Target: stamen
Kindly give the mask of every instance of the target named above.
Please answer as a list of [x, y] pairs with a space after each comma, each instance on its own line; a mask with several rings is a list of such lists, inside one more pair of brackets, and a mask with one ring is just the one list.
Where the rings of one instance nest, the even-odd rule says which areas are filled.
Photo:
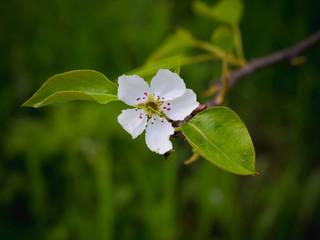
[[137, 111], [137, 109], [134, 110]]
[[164, 109], [166, 109], [165, 105], [163, 108]]
[[170, 109], [172, 108], [167, 108], [168, 111], [172, 110]]
[[170, 103], [167, 103], [168, 106], [170, 106]]
[[162, 101], [164, 98], [165, 97], [162, 97]]
[[145, 97], [142, 98], [145, 99]]
[[137, 102], [138, 101], [142, 98], [137, 98]]
[[149, 96], [148, 95], [145, 91], [144, 94], [145, 96]]
[[142, 119], [142, 116], [140, 114], [139, 118]]

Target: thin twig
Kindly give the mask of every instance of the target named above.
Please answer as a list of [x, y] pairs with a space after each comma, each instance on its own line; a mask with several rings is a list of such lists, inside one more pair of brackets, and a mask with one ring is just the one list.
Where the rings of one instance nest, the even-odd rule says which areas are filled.
[[[320, 30], [319, 30], [308, 37], [295, 45], [291, 47], [271, 54], [260, 58], [251, 60], [248, 64], [234, 71], [231, 75], [229, 81], [228, 88], [229, 92], [237, 82], [241, 79], [256, 72], [261, 69], [283, 61], [293, 60], [295, 58], [302, 52], [310, 48], [319, 42], [320, 42]], [[193, 111], [190, 115], [186, 117], [184, 121], [179, 122], [178, 125], [179, 125], [183, 122], [187, 122], [191, 120], [195, 115], [207, 108], [210, 108], [218, 105], [217, 102], [217, 97], [219, 97], [222, 88], [220, 87], [216, 94], [216, 97], [208, 101], [205, 105], [203, 104]], [[214, 81], [213, 84], [221, 86], [222, 80], [221, 78], [219, 81]]]
[[[251, 60], [247, 65], [234, 71], [231, 75], [228, 90], [232, 89], [235, 84], [241, 79], [261, 69], [280, 62], [285, 61], [291, 60], [298, 56], [302, 52], [313, 46], [319, 42], [320, 42], [320, 30], [319, 30], [304, 40], [295, 45], [291, 47], [274, 53], [260, 58]], [[206, 103], [208, 108], [216, 106], [216, 99], [214, 98], [210, 100]], [[221, 78], [220, 80], [219, 79], [221, 85]]]

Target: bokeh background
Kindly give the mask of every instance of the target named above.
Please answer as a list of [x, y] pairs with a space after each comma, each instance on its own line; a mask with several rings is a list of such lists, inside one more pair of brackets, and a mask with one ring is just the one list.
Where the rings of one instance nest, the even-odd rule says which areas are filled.
[[[102, 105], [81, 101], [54, 105], [38, 109], [20, 107], [47, 79], [55, 74], [76, 69], [95, 69], [112, 79], [142, 65], [149, 55], [178, 27], [186, 28], [200, 39], [208, 40], [214, 25], [210, 19], [200, 16], [193, 11], [192, 1], [148, 0], [29, 0], [0, 1], [0, 201], [0, 239], [6, 240], [17, 239], [76, 240], [98, 239], [320, 239], [320, 59], [320, 44], [305, 52], [307, 62], [291, 68], [285, 63], [276, 65], [245, 78], [230, 92], [224, 104], [235, 110], [245, 123], [253, 139], [256, 151], [256, 167], [262, 176], [236, 176], [221, 170], [202, 159], [188, 166], [182, 164], [192, 153], [187, 143], [180, 139], [173, 140], [176, 150], [167, 161], [147, 149], [143, 135], [133, 141], [117, 122], [116, 118], [125, 105], [119, 102]], [[266, 0], [254, 1], [244, 0], [245, 12], [240, 25], [246, 58], [253, 59], [292, 45], [320, 28], [320, 5], [318, 1], [282, 0]], [[181, 74], [189, 88], [193, 88], [203, 104], [207, 99], [201, 94], [207, 89], [209, 81], [220, 74], [219, 63], [213, 61], [181, 67]]]

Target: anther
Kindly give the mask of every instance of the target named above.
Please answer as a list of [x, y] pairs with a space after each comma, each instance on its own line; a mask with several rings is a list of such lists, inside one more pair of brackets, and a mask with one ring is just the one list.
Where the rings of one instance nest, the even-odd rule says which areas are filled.
[[168, 111], [172, 110], [170, 109], [172, 108], [167, 108]]
[[137, 98], [137, 102], [138, 101], [142, 98]]

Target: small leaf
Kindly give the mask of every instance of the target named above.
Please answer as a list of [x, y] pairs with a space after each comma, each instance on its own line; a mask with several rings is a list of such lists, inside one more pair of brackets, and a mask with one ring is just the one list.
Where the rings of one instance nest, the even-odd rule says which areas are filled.
[[65, 102], [73, 100], [84, 100], [95, 101], [101, 104], [105, 104], [109, 102], [118, 100], [117, 95], [117, 85], [112, 82], [102, 74], [96, 71], [90, 70], [76, 70], [56, 75], [47, 80], [41, 87], [29, 100], [25, 102], [22, 106], [33, 107], [38, 108], [46, 105], [55, 103], [60, 102]]
[[239, 23], [242, 17], [243, 13], [243, 5], [242, 1], [238, 0], [221, 0], [221, 1], [214, 5], [212, 9], [212, 15], [218, 20], [231, 24], [235, 24]]
[[186, 54], [191, 48], [192, 47], [189, 41], [184, 37], [179, 34], [179, 29], [178, 31], [169, 36], [159, 47], [159, 48], [154, 51], [149, 57], [146, 62], [145, 65], [151, 64], [160, 60], [163, 59], [177, 55], [186, 55]]
[[255, 170], [255, 153], [251, 138], [245, 126], [236, 113], [225, 107], [214, 107], [206, 110], [196, 115], [192, 120], [187, 123], [183, 123], [181, 127], [182, 132], [188, 141], [199, 154], [210, 162], [224, 170], [235, 174], [244, 175], [259, 175]]
[[210, 6], [209, 6], [205, 3], [201, 1], [194, 1], [193, 4], [193, 10], [198, 13], [204, 15], [210, 16], [211, 18], [211, 10]]
[[235, 24], [239, 23], [242, 17], [244, 8], [241, 0], [221, 0], [211, 7], [207, 5], [207, 4], [200, 1], [195, 1], [193, 6], [195, 11], [196, 11], [201, 14], [217, 20], [223, 22], [230, 24]]
[[156, 74], [159, 69], [166, 69], [175, 70], [177, 66], [177, 62], [180, 62], [180, 66], [183, 66], [200, 62], [213, 60], [217, 60], [217, 58], [213, 56], [211, 55], [213, 54], [199, 54], [201, 55], [191, 56], [186, 56], [178, 55], [163, 59], [147, 65], [144, 65], [138, 68], [132, 70], [126, 73], [126, 75], [132, 75], [134, 74], [139, 76], [143, 78], [147, 81], [150, 82], [152, 77]]
[[230, 28], [229, 28], [226, 26], [218, 26], [220, 27], [216, 28], [211, 37], [211, 41], [226, 51], [231, 54], [233, 54], [234, 44], [234, 40], [233, 33]]

